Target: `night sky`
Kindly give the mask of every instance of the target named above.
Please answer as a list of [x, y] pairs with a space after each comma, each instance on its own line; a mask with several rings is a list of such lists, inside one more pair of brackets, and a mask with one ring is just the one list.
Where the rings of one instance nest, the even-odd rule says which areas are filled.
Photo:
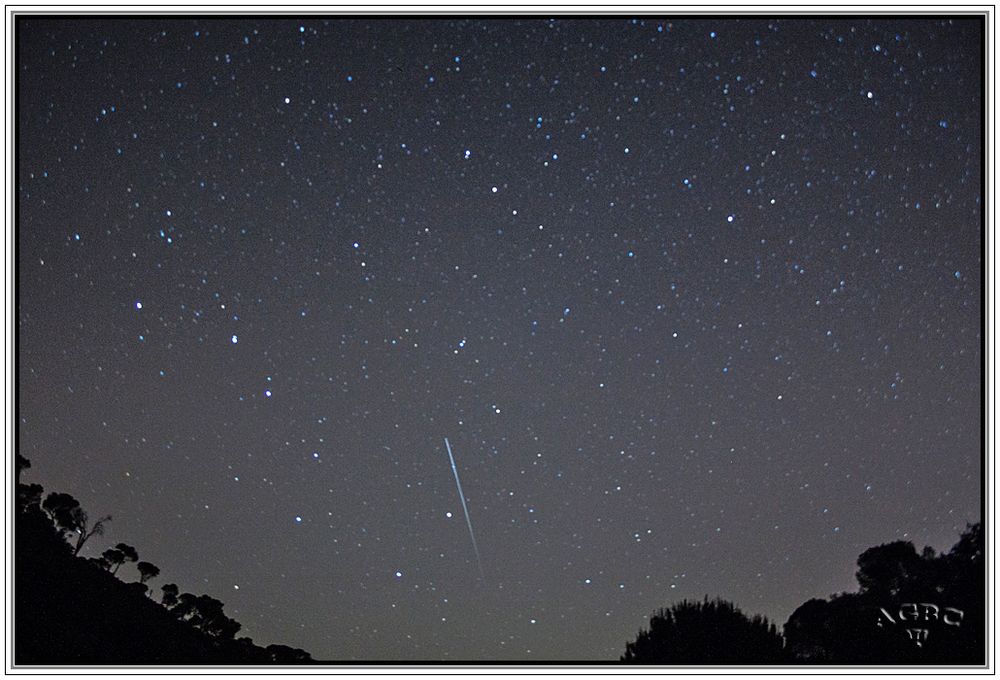
[[[284, 643], [329, 660], [615, 660], [655, 609], [683, 599], [717, 595], [781, 624], [804, 600], [854, 588], [855, 559], [867, 547], [899, 539], [946, 550], [980, 514], [982, 283], [982, 22], [977, 19], [686, 17], [404, 19], [246, 17], [17, 20], [17, 278], [19, 447], [33, 463], [24, 479], [76, 496], [92, 517], [113, 514], [110, 530], [83, 551], [91, 556], [122, 540], [163, 570], [150, 585], [212, 595], [258, 644]], [[481, 574], [444, 438], [448, 437], [481, 559]]]

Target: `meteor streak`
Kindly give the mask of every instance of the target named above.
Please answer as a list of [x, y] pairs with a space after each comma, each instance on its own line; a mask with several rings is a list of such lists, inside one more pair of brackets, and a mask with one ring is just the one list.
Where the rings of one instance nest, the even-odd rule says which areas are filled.
[[485, 579], [480, 556], [464, 495], [462, 489], [453, 455], [447, 437], [444, 438], [452, 469], [455, 477], [458, 493], [460, 498], [474, 551], [476, 556], [478, 566], [481, 579], [485, 582]]

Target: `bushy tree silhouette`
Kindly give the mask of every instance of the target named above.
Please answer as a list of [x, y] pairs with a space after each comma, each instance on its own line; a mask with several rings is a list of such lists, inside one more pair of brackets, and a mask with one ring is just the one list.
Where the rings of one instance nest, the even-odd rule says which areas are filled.
[[65, 536], [78, 531], [82, 528], [84, 512], [75, 498], [69, 494], [52, 492], [48, 495], [42, 504], [42, 508], [50, 517], [60, 532]]
[[120, 550], [109, 548], [103, 552], [97, 563], [102, 566], [106, 565], [106, 568], [114, 575], [120, 567], [125, 561], [125, 556]]
[[161, 587], [162, 593], [161, 601], [164, 607], [171, 610], [178, 602], [178, 598], [179, 590], [177, 585], [170, 583], [171, 584], [166, 584]]
[[925, 561], [917, 552], [913, 544], [907, 541], [898, 541], [867, 549], [857, 559], [858, 568], [856, 576], [861, 592], [881, 596], [895, 597], [900, 594], [907, 585], [911, 584], [922, 577], [927, 568]]
[[32, 483], [33, 484], [18, 484], [18, 507], [23, 512], [38, 507], [44, 490], [41, 485]]
[[[951, 551], [938, 555], [929, 547], [918, 553], [912, 543], [901, 541], [880, 545], [864, 551], [858, 558], [858, 592], [834, 595], [829, 600], [813, 599], [800, 606], [783, 626], [788, 649], [798, 662], [852, 664], [965, 664], [985, 662], [985, 571], [982, 559], [981, 524], [969, 525]], [[949, 607], [951, 624], [943, 625], [941, 612]]]
[[75, 534], [76, 536], [73, 554], [78, 554], [89, 539], [95, 535], [102, 535], [104, 531], [104, 525], [112, 519], [110, 515], [100, 518], [93, 526], [89, 526], [89, 518], [76, 499], [69, 494], [61, 493], [50, 493], [42, 504], [42, 508], [48, 513], [64, 537], [68, 539]]
[[232, 639], [242, 626], [238, 622], [224, 615], [222, 602], [207, 595], [196, 596], [189, 593], [183, 593], [178, 597], [177, 602], [172, 608], [173, 613], [181, 620], [187, 621], [210, 636], [218, 638]]
[[140, 574], [140, 583], [144, 583], [160, 574], [160, 569], [151, 563], [145, 561], [141, 561], [136, 564], [137, 569]]
[[621, 660], [628, 663], [667, 664], [770, 664], [783, 663], [786, 659], [783, 648], [783, 641], [775, 626], [759, 615], [748, 617], [732, 603], [720, 599], [710, 600], [706, 597], [703, 602], [682, 601], [659, 611], [651, 617], [649, 630], [641, 630], [635, 641], [628, 643]]
[[124, 543], [118, 543], [115, 547], [123, 556], [123, 562], [138, 562], [138, 554], [136, 548]]

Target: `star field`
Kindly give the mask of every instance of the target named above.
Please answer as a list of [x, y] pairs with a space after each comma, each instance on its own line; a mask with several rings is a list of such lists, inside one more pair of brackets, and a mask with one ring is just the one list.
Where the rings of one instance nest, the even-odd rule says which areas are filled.
[[[151, 589], [168, 582], [219, 598], [257, 644], [286, 643], [326, 660], [615, 660], [655, 608], [716, 594], [782, 624], [804, 600], [853, 588], [854, 561], [865, 548], [899, 538], [946, 549], [980, 512], [982, 288], [982, 20], [820, 18], [396, 19], [264, 16], [248, 18], [17, 19], [18, 436], [30, 480], [74, 495], [91, 514], [115, 516], [96, 552], [125, 539], [163, 571]], [[443, 438], [450, 441], [484, 571], [481, 579]]]

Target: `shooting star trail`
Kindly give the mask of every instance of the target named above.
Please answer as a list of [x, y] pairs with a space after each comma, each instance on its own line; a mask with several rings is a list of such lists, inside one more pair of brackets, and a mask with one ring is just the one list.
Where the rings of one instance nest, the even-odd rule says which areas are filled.
[[481, 579], [485, 581], [480, 555], [478, 549], [464, 495], [459, 478], [454, 458], [447, 437], [444, 438], [452, 469], [455, 477], [458, 492], [462, 505], [472, 544], [476, 557]]

